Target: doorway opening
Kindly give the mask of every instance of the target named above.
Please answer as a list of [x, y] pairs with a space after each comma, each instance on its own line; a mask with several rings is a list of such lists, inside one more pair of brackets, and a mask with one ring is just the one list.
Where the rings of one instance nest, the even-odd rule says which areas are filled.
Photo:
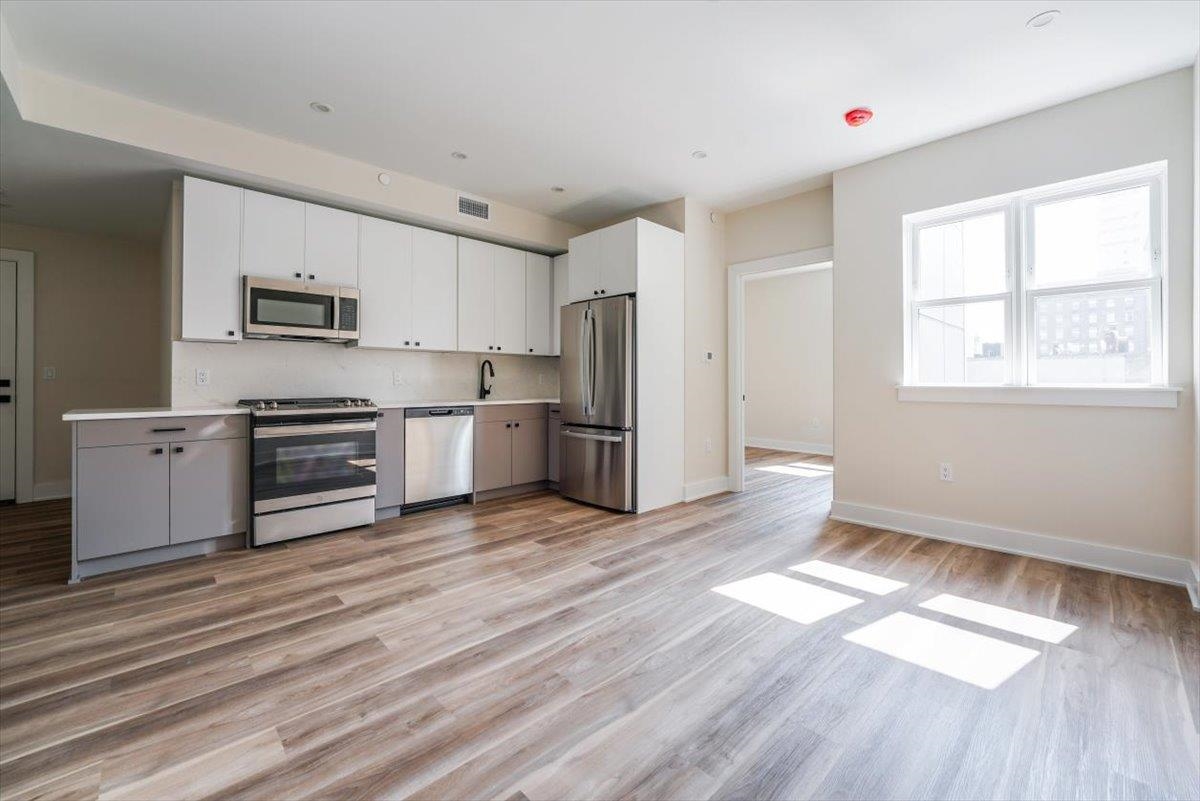
[[30, 252], [0, 248], [0, 503], [25, 502], [33, 499], [33, 391], [33, 320], [34, 302], [33, 281], [34, 255]]
[[748, 483], [822, 479], [828, 481], [833, 474], [832, 248], [820, 248], [729, 266], [729, 351], [730, 355], [729, 442], [730, 490], [742, 491]]

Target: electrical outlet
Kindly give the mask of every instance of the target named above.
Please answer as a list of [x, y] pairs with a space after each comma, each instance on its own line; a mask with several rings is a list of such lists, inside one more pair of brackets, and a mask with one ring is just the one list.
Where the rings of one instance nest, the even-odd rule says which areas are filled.
[[403, 375], [400, 370], [392, 370], [392, 380], [393, 386], [402, 386], [404, 382]]
[[709, 365], [713, 363], [715, 359], [715, 355], [713, 351], [709, 350], [704, 350], [702, 358], [704, 364]]
[[196, 386], [208, 386], [210, 383], [210, 371], [206, 368], [197, 368], [195, 371], [195, 382]]
[[941, 481], [948, 482], [954, 482], [953, 469], [953, 465], [947, 462], [939, 463], [939, 477]]
[[43, 368], [43, 380], [55, 380], [57, 376], [56, 367], [51, 366], [47, 366]]
[[809, 419], [808, 424], [809, 428], [814, 429], [819, 428], [820, 424], [820, 419], [817, 417], [813, 417]]
[[706, 437], [704, 441], [704, 447], [705, 453], [711, 453], [713, 448], [712, 440], [710, 437]]
[[541, 373], [538, 373], [538, 385], [543, 387], [545, 379], [545, 374]]

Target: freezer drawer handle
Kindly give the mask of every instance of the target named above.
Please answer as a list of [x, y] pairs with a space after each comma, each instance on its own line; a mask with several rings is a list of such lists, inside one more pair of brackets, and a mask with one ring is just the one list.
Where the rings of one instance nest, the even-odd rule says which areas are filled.
[[569, 430], [563, 430], [561, 436], [586, 440], [616, 443], [624, 442], [621, 436], [617, 436], [605, 435], [587, 434]]

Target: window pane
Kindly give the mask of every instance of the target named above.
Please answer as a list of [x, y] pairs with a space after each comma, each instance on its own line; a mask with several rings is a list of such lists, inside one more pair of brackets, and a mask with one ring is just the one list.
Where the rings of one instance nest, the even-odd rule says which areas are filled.
[[[1150, 383], [1152, 379], [1151, 363], [1153, 358], [1151, 290], [1145, 286], [1128, 289], [1084, 292], [1036, 297], [1034, 304], [1034, 335], [1036, 382], [1043, 384], [1091, 384]], [[1076, 326], [1068, 322], [1076, 303], [1086, 314], [1086, 322]]]
[[1145, 277], [1151, 274], [1150, 199], [1149, 186], [1127, 189], [1034, 206], [1034, 265], [1036, 282], [1040, 287]]
[[918, 230], [915, 298], [920, 300], [1000, 293], [1006, 290], [1005, 214], [998, 212]]
[[983, 302], [917, 309], [916, 337], [918, 382], [936, 384], [1006, 384], [1005, 305], [1003, 301]]

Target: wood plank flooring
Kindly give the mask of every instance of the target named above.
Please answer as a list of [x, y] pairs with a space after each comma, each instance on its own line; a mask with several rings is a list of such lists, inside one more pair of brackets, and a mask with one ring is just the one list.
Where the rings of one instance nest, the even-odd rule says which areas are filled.
[[[371, 527], [257, 550], [231, 552], [93, 579], [67, 588], [69, 505], [54, 501], [0, 509], [0, 797], [18, 799], [679, 798], [1196, 798], [1200, 793], [1200, 620], [1179, 588], [830, 521], [831, 460], [749, 448], [744, 494], [718, 496], [637, 517], [610, 514], [542, 493], [390, 520]], [[919, 605], [944, 594], [1038, 616], [976, 622]], [[788, 568], [815, 560], [860, 574], [819, 577]], [[1040, 617], [1078, 627], [1058, 642], [1040, 632]], [[904, 584], [886, 594], [865, 582], [880, 576]]]

